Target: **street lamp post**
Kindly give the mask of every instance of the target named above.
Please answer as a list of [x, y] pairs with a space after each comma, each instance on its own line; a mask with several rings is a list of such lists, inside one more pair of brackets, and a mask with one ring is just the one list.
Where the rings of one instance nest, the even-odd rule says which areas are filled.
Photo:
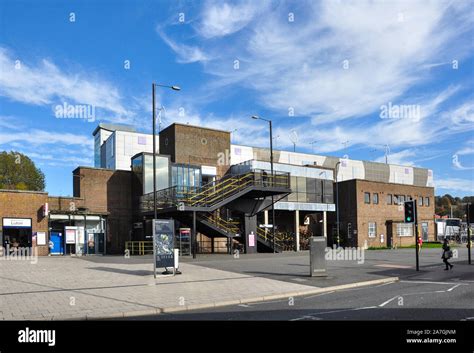
[[153, 123], [152, 121], [153, 137], [153, 195], [154, 219], [158, 218], [157, 217], [157, 206], [156, 191], [157, 193], [156, 186], [156, 112], [155, 91], [156, 87], [162, 87], [169, 88], [176, 91], [180, 91], [180, 87], [176, 86], [172, 86], [152, 83], [152, 115]]
[[[271, 120], [262, 118], [254, 115], [250, 118], [257, 120], [261, 120], [265, 121], [269, 123], [270, 143], [270, 153], [271, 175], [271, 185], [274, 186], [274, 176], [273, 155], [273, 145], [272, 126], [272, 122]], [[272, 220], [273, 224], [272, 228], [273, 242], [273, 253], [276, 253], [275, 242], [275, 225], [276, 221], [275, 216], [274, 201], [274, 197], [273, 195], [271, 196], [272, 202]]]
[[336, 193], [336, 219], [337, 239], [337, 244], [339, 248], [339, 240], [340, 236], [339, 231], [340, 230], [339, 225], [339, 208], [338, 189], [338, 168], [341, 163], [340, 161], [336, 163], [335, 169], [335, 173]]

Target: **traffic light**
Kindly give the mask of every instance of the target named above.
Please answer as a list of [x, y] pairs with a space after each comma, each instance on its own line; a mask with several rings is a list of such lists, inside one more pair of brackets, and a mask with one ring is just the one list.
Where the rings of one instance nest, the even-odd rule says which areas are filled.
[[466, 206], [467, 221], [474, 224], [474, 204], [468, 203]]
[[416, 202], [413, 200], [409, 200], [411, 201], [406, 201], [404, 204], [404, 222], [407, 223], [416, 223]]

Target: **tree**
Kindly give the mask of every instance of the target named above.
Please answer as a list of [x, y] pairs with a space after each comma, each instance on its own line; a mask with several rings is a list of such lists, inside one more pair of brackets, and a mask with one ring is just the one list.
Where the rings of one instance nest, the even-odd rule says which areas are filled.
[[0, 189], [21, 190], [44, 191], [45, 185], [45, 178], [43, 172], [35, 166], [34, 162], [28, 157], [21, 153], [12, 151], [8, 152], [4, 151], [0, 153]]

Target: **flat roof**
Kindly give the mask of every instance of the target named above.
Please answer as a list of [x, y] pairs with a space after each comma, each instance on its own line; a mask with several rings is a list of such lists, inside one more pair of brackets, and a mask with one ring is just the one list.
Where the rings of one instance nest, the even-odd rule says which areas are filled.
[[177, 123], [173, 123], [161, 130], [162, 131], [166, 130], [166, 129], [170, 128], [174, 125], [184, 126], [187, 127], [191, 127], [199, 129], [215, 131], [229, 133], [230, 135], [230, 131], [206, 127], [193, 125], [189, 124]]
[[25, 190], [24, 190], [6, 189], [0, 189], [0, 192], [5, 192], [20, 193], [24, 193], [41, 194], [48, 194], [48, 192], [44, 191]]
[[110, 131], [120, 131], [133, 132], [137, 132], [135, 127], [134, 127], [130, 125], [120, 124], [100, 123], [99, 124], [95, 129], [92, 134], [94, 137], [100, 129], [102, 129]]
[[[396, 164], [371, 161], [367, 160], [355, 159], [348, 158], [348, 160], [353, 161], [364, 162], [378, 164], [397, 166], [406, 168], [410, 168], [424, 170], [432, 170], [428, 168], [427, 168]], [[341, 157], [326, 155], [314, 154], [302, 152], [295, 152], [287, 150], [273, 149], [274, 152], [284, 152], [292, 154], [299, 154], [307, 156], [313, 156], [325, 158], [330, 158], [343, 159], [345, 158]], [[264, 147], [259, 147], [247, 145], [237, 144], [231, 144], [231, 146], [244, 147], [246, 147], [268, 151], [270, 150], [270, 148]], [[319, 167], [321, 166], [316, 166]]]
[[409, 184], [398, 183], [392, 182], [388, 182], [371, 180], [356, 178], [351, 179], [338, 181], [336, 182], [338, 183], [347, 183], [351, 182], [358, 183], [356, 182], [371, 183], [375, 183], [389, 185], [395, 185], [411, 187], [420, 188], [426, 188], [433, 189], [436, 187], [432, 186], [428, 186]]

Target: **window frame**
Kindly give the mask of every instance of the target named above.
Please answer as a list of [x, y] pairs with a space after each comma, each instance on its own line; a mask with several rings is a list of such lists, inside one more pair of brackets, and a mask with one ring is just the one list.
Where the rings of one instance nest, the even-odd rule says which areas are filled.
[[[414, 236], [413, 228], [412, 224], [398, 223], [397, 222], [396, 229], [396, 233], [398, 237], [410, 237]], [[409, 229], [409, 232], [407, 232], [412, 234], [405, 234], [405, 232], [401, 232], [402, 229]]]
[[[376, 238], [377, 236], [377, 226], [376, 222], [368, 222], [368, 237], [371, 238]], [[371, 228], [373, 228], [373, 234], [372, 236], [371, 234]], [[373, 224], [373, 227], [372, 226]]]
[[373, 193], [372, 196], [372, 204], [379, 204], [379, 194], [377, 193]]
[[[364, 192], [364, 203], [367, 204], [371, 204], [371, 193], [369, 192]], [[368, 195], [368, 199], [367, 197]]]

